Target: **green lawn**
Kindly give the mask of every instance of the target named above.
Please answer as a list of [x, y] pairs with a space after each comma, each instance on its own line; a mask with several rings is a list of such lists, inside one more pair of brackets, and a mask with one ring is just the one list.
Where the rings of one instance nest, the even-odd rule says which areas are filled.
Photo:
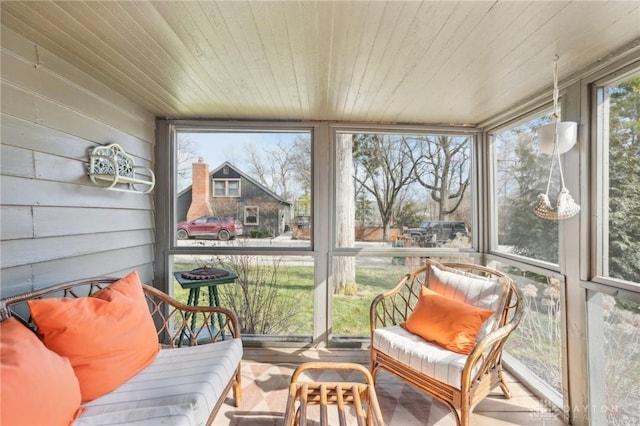
[[369, 311], [372, 300], [379, 294], [393, 287], [403, 275], [408, 271], [403, 267], [395, 267], [391, 266], [388, 268], [379, 268], [381, 267], [362, 269], [357, 270], [357, 279], [358, 292], [352, 296], [334, 295], [332, 300], [333, 330], [333, 335], [340, 336], [364, 336], [369, 337], [370, 332], [369, 325]]
[[[393, 266], [390, 263], [389, 267], [362, 268], [357, 270], [357, 280], [358, 292], [353, 296], [334, 295], [332, 300], [333, 330], [333, 335], [342, 336], [369, 336], [369, 310], [371, 302], [376, 295], [392, 287], [407, 272], [404, 267]], [[278, 300], [274, 301], [273, 317], [272, 322], [284, 320], [291, 324], [285, 330], [275, 334], [290, 335], [311, 335], [313, 324], [313, 266], [293, 266], [281, 265], [278, 269], [278, 276], [275, 293]], [[237, 297], [238, 288], [232, 289], [229, 284], [218, 286], [223, 307], [233, 291]], [[182, 289], [178, 282], [174, 279], [174, 295], [180, 301], [186, 304], [188, 296], [188, 290]], [[175, 269], [187, 271], [201, 266], [194, 263], [175, 263]], [[202, 291], [200, 297], [199, 304], [208, 304], [207, 291]], [[248, 292], [249, 297], [258, 292]]]

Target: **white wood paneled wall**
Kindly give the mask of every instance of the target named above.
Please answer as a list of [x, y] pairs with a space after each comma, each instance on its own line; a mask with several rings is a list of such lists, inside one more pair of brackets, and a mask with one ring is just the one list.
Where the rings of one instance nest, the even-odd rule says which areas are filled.
[[0, 293], [2, 297], [71, 280], [100, 275], [120, 276], [137, 269], [143, 280], [150, 283], [153, 279], [153, 246], [154, 242], [153, 195], [131, 194], [105, 190], [92, 185], [86, 174], [88, 149], [99, 144], [118, 143], [133, 156], [137, 165], [153, 168], [155, 132], [155, 116], [55, 55], [3, 26], [1, 37], [1, 49], [0, 218]]

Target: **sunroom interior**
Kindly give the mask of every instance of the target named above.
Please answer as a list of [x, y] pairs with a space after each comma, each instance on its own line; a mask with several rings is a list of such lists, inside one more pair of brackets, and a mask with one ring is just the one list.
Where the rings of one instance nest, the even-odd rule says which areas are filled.
[[[231, 269], [244, 279], [219, 287], [221, 302], [240, 313], [246, 359], [268, 363], [314, 359], [368, 363], [370, 301], [428, 259], [482, 264], [509, 274], [524, 293], [525, 315], [505, 347], [504, 368], [571, 425], [640, 424], [640, 74], [640, 6], [639, 2], [573, 1], [373, 2], [213, 1], [1, 1], [1, 298], [92, 276], [122, 276], [136, 269], [142, 280], [186, 303], [186, 294], [173, 273], [208, 266]], [[91, 179], [91, 150], [115, 143], [135, 161], [138, 182], [110, 185]], [[235, 217], [243, 226], [237, 234], [177, 235], [180, 224], [201, 216]], [[553, 210], [564, 187], [580, 210], [552, 220], [533, 214], [540, 195], [547, 193]], [[540, 128], [575, 122], [573, 140], [561, 150], [544, 148]], [[433, 224], [463, 223], [462, 231], [425, 234]]]

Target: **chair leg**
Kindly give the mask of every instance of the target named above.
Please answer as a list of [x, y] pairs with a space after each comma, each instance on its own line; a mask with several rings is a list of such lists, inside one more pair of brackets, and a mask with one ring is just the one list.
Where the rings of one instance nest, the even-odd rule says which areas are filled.
[[456, 415], [459, 426], [469, 426], [470, 422], [470, 418], [469, 420], [471, 410], [470, 399], [468, 392], [463, 392], [461, 396], [461, 401], [459, 409], [459, 416], [457, 411], [454, 407], [454, 412]]
[[460, 413], [460, 417], [458, 423], [461, 426], [469, 426], [470, 424], [470, 413], [469, 409], [465, 409], [467, 410], [461, 410]]
[[509, 399], [511, 398], [511, 394], [508, 388], [502, 371], [499, 372], [500, 382], [500, 386], [503, 393], [505, 397], [505, 399]]
[[468, 426], [469, 426], [468, 423], [465, 425], [462, 423], [462, 419], [466, 419], [467, 423], [468, 421], [468, 416], [464, 416], [464, 410], [462, 409], [460, 410], [460, 414], [459, 414], [457, 409], [456, 408], [451, 402], [442, 400], [443, 399], [435, 398], [437, 399], [445, 404], [450, 410], [456, 422], [456, 426], [462, 426], [460, 425]]
[[369, 367], [369, 371], [371, 374], [372, 380], [375, 385], [376, 376], [377, 376], [378, 369], [376, 368], [375, 353], [372, 349], [370, 355]]
[[241, 406], [242, 398], [241, 377], [241, 373], [240, 368], [239, 366], [236, 372], [236, 377], [233, 386], [233, 392], [235, 404], [236, 408]]

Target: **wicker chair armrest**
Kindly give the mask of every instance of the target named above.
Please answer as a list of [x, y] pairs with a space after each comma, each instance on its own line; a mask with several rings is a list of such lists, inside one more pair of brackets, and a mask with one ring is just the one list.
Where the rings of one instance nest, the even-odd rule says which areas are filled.
[[463, 386], [467, 385], [486, 375], [489, 371], [500, 365], [502, 357], [503, 348], [509, 335], [515, 327], [513, 324], [508, 324], [484, 336], [474, 347], [474, 348], [468, 356], [462, 374], [462, 380]]
[[[514, 306], [515, 312], [510, 321], [506, 324], [487, 334], [475, 344], [474, 348], [468, 356], [462, 375], [462, 383], [473, 383], [477, 378], [481, 377], [488, 371], [493, 369], [501, 364], [502, 354], [506, 341], [509, 336], [518, 325], [523, 314], [523, 308], [518, 298], [518, 303]], [[473, 376], [470, 374], [478, 367], [479, 367]]]
[[160, 341], [168, 347], [178, 347], [184, 345], [195, 345], [214, 342], [231, 338], [240, 338], [240, 331], [239, 322], [234, 312], [224, 307], [202, 306], [194, 306], [183, 304], [164, 293], [148, 285], [143, 286], [149, 305], [150, 311], [155, 322]]
[[391, 289], [375, 297], [372, 302], [370, 308], [370, 322], [371, 336], [373, 336], [373, 332], [376, 328], [385, 327], [391, 325], [396, 325], [406, 320], [407, 316], [411, 313], [413, 307], [411, 303], [412, 299], [417, 300], [416, 292], [411, 290], [413, 282], [410, 274], [407, 274]]
[[411, 275], [410, 274], [406, 274], [398, 281], [394, 287], [384, 292], [379, 295], [381, 299], [386, 299], [392, 297], [400, 292], [406, 286], [407, 282], [411, 279]]
[[482, 358], [482, 356], [488, 349], [492, 351], [499, 346], [495, 344], [498, 343], [506, 340], [506, 339], [515, 327], [513, 324], [508, 324], [489, 333], [476, 343], [471, 353], [469, 354], [467, 363], [473, 359]]

